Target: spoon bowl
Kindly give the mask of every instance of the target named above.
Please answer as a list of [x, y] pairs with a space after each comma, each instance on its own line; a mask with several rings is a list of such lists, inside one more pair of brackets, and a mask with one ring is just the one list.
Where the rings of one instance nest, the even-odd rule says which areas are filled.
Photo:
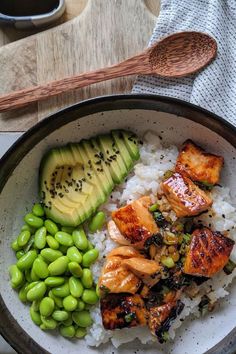
[[204, 33], [198, 32], [180, 32], [166, 37], [156, 43], [148, 50], [152, 73], [155, 74], [166, 77], [179, 77], [188, 75], [197, 72], [208, 64], [214, 59], [217, 53], [217, 44], [214, 38]]
[[164, 38], [143, 52], [122, 62], [106, 68], [100, 69], [94, 71], [73, 76], [30, 88], [25, 89], [5, 95], [0, 96], [0, 112], [16, 109], [27, 105], [31, 103], [49, 98], [65, 92], [71, 91], [89, 85], [103, 81], [129, 75], [146, 74], [158, 75], [166, 77], [179, 77], [188, 75], [196, 72], [208, 64], [215, 58], [217, 51], [217, 45], [215, 40], [207, 34], [199, 32], [179, 32]]

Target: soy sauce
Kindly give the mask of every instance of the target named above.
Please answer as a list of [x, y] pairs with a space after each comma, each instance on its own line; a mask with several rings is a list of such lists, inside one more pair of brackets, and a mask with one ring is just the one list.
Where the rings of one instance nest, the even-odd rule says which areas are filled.
[[4, 14], [5, 15], [17, 17], [22, 16], [27, 16], [40, 15], [48, 13], [52, 11], [58, 7], [59, 5], [59, 0], [0, 0], [0, 13]]

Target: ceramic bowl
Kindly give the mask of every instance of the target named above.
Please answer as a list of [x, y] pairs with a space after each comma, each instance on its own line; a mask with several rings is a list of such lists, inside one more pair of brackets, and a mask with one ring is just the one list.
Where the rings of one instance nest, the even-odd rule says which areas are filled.
[[23, 135], [4, 156], [0, 163], [0, 270], [0, 330], [5, 339], [20, 353], [28, 354], [61, 353], [105, 354], [116, 353], [128, 354], [133, 353], [157, 354], [171, 352], [176, 354], [223, 353], [236, 353], [236, 318], [235, 314], [236, 298], [236, 283], [231, 286], [229, 297], [221, 301], [219, 309], [203, 319], [187, 320], [178, 331], [174, 343], [164, 347], [152, 345], [142, 346], [138, 340], [122, 346], [118, 351], [109, 344], [103, 345], [99, 348], [90, 348], [86, 347], [84, 340], [68, 340], [57, 335], [42, 331], [32, 323], [29, 314], [29, 307], [20, 302], [16, 293], [9, 284], [8, 266], [15, 262], [15, 256], [9, 245], [19, 232], [24, 214], [31, 209], [33, 202], [37, 201], [38, 195], [38, 170], [40, 161], [44, 153], [53, 146], [58, 146], [119, 128], [129, 129], [141, 136], [149, 129], [160, 135], [165, 145], [175, 144], [180, 145], [185, 139], [190, 138], [211, 152], [225, 156], [225, 163], [222, 179], [222, 183], [230, 188], [234, 202], [236, 201], [236, 186], [235, 182], [236, 168], [235, 162], [236, 150], [236, 129], [224, 120], [209, 112], [187, 103], [172, 98], [144, 95], [125, 95], [98, 98], [82, 102], [57, 113], [39, 123]]
[[36, 15], [26, 16], [12, 16], [2, 13], [0, 13], [0, 25], [9, 25], [13, 26], [18, 29], [23, 29], [38, 28], [47, 26], [53, 23], [60, 18], [63, 14], [65, 10], [66, 6], [65, 0], [59, 0], [58, 3], [57, 7], [46, 13]]

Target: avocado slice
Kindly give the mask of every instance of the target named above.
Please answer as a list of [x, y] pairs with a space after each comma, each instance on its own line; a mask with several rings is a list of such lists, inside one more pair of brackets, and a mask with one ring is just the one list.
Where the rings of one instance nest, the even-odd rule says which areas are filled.
[[127, 148], [131, 156], [134, 160], [138, 160], [140, 157], [139, 149], [138, 144], [138, 140], [136, 135], [130, 132], [121, 130], [121, 132]]
[[66, 226], [76, 226], [88, 219], [107, 198], [113, 189], [115, 185], [123, 181], [134, 164], [134, 162], [138, 157], [138, 146], [134, 143], [135, 139], [131, 132], [120, 131], [113, 131], [112, 134], [101, 135], [88, 140], [83, 140], [79, 143], [72, 143], [62, 147], [51, 149], [43, 158], [40, 165], [39, 174], [39, 186], [41, 199], [45, 206], [45, 211], [47, 216], [56, 222]]
[[96, 146], [89, 141], [87, 140], [82, 140], [80, 144], [81, 144], [84, 149], [85, 153], [86, 154], [87, 154], [88, 161], [92, 170], [96, 173], [101, 186], [103, 189], [105, 195], [107, 196], [110, 194], [114, 187], [114, 183], [111, 177], [110, 172], [106, 166], [103, 162], [104, 157], [100, 150], [96, 148]]
[[113, 180], [115, 184], [118, 184], [122, 182], [127, 175], [128, 171], [124, 162], [121, 156], [120, 151], [116, 145], [115, 141], [114, 140], [110, 135], [106, 134], [98, 137], [99, 145], [105, 159], [105, 163], [108, 167], [110, 170], [111, 175]]
[[127, 169], [127, 173], [132, 169], [133, 165], [133, 160], [127, 148], [121, 131], [113, 131], [111, 132], [115, 143], [115, 145], [120, 152], [120, 155]]

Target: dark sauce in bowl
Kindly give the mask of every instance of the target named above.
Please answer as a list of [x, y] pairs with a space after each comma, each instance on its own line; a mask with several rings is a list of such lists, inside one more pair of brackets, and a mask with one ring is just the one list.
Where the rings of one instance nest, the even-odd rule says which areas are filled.
[[24, 16], [30, 16], [46, 14], [54, 10], [54, 9], [58, 8], [59, 4], [59, 0], [0, 0], [0, 13], [1, 13], [5, 15], [17, 17]]

